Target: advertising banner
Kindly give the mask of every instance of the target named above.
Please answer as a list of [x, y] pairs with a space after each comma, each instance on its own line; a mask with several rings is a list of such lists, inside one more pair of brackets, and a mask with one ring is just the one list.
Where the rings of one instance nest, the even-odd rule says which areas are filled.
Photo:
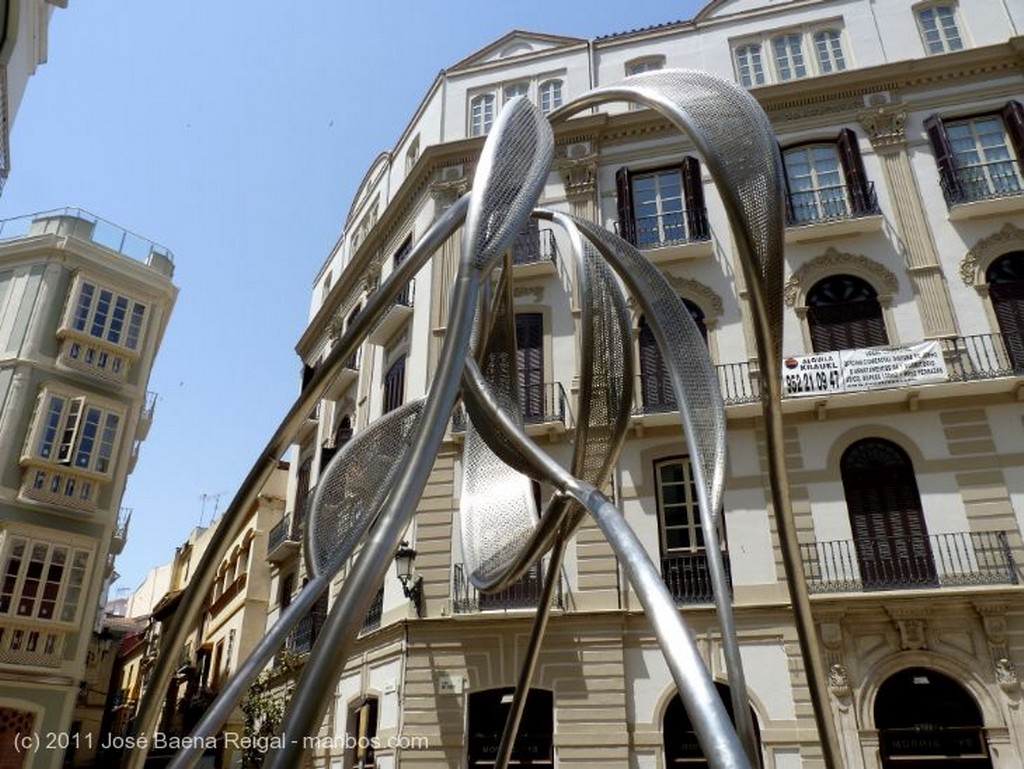
[[898, 347], [856, 349], [789, 357], [783, 360], [782, 379], [784, 397], [806, 397], [878, 389], [886, 389], [949, 380], [939, 343], [935, 340], [914, 345]]

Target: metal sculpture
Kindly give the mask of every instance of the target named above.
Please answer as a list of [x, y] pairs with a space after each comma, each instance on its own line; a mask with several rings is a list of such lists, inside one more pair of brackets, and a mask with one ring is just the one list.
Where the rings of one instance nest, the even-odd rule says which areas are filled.
[[[313, 499], [305, 543], [307, 568], [314, 577], [219, 696], [192, 736], [215, 735], [247, 686], [345, 561], [355, 558], [301, 676], [282, 725], [283, 746], [267, 758], [266, 767], [286, 769], [300, 765], [303, 739], [319, 726], [338, 678], [366, 611], [413, 516], [453, 409], [461, 396], [467, 412], [461, 520], [464, 556], [472, 583], [484, 593], [507, 587], [547, 554], [547, 578], [495, 765], [507, 766], [537, 658], [566, 541], [585, 515], [590, 514], [610, 542], [647, 614], [710, 766], [740, 768], [759, 763], [717, 532], [721, 516], [725, 462], [725, 416], [717, 376], [695, 324], [662, 274], [633, 246], [595, 224], [536, 206], [554, 155], [551, 125], [521, 96], [504, 107], [484, 145], [471, 192], [442, 215], [368, 301], [366, 308], [340, 339], [284, 421], [225, 514], [217, 541], [211, 544], [183, 598], [183, 609], [168, 630], [138, 721], [140, 731], [152, 729], [177, 649], [194, 623], [218, 562], [245, 520], [243, 515], [295, 428], [410, 279], [464, 220], [461, 255], [450, 307], [448, 329], [429, 395], [372, 424], [332, 459]], [[639, 540], [614, 505], [601, 493], [623, 445], [632, 397], [631, 337], [623, 285], [641, 308], [666, 361], [692, 463], [737, 724], [734, 730], [680, 612]], [[658, 110], [695, 142], [723, 196], [754, 311], [764, 393], [777, 395], [781, 319], [782, 170], [773, 134], [761, 109], [747, 92], [706, 73], [668, 70], [634, 76], [617, 85], [597, 89], [550, 115], [552, 124], [608, 100], [630, 100]], [[501, 256], [532, 215], [562, 227], [570, 244], [581, 310], [578, 356], [581, 383], [574, 455], [567, 471], [525, 435], [518, 405], [511, 263], [506, 257], [495, 291], [489, 290]], [[537, 513], [530, 479], [544, 479], [557, 491], [541, 513]], [[171, 766], [177, 769], [193, 766], [199, 751], [182, 751]], [[771, 465], [776, 512], [788, 499], [776, 493], [780, 467]], [[777, 439], [770, 419], [769, 444]]]

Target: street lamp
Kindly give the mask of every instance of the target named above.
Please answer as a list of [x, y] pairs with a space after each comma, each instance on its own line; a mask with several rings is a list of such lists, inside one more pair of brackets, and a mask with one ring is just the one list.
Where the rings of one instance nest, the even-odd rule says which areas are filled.
[[422, 576], [413, 573], [413, 564], [417, 554], [416, 550], [410, 546], [407, 540], [402, 540], [395, 554], [395, 562], [397, 577], [401, 583], [404, 595], [413, 601], [417, 617], [422, 616]]

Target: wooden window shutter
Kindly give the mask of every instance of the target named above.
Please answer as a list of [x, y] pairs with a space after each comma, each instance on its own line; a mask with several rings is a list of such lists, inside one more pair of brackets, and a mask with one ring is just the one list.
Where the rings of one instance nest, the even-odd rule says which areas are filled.
[[615, 177], [617, 196], [617, 206], [619, 225], [619, 235], [625, 240], [632, 244], [636, 245], [636, 230], [629, 168], [623, 167], [617, 170]]
[[705, 240], [709, 238], [709, 232], [699, 160], [692, 156], [684, 156], [681, 166], [684, 200], [687, 221], [688, 237], [689, 241]]
[[1002, 116], [1006, 131], [1017, 156], [1018, 168], [1024, 161], [1024, 108], [1019, 101], [1011, 100], [1005, 105], [1002, 111]]
[[961, 201], [965, 194], [957, 170], [954, 153], [941, 119], [938, 115], [932, 115], [924, 121], [924, 127], [934, 151], [945, 197], [948, 203]]
[[845, 128], [839, 132], [837, 140], [840, 161], [842, 165], [847, 189], [853, 211], [862, 214], [868, 212], [871, 208], [868, 182], [861, 155], [856, 134], [852, 129]]

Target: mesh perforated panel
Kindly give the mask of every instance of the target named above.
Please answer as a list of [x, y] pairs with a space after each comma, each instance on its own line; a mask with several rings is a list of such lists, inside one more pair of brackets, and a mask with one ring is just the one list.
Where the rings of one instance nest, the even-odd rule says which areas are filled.
[[394, 478], [405, 468], [405, 451], [424, 405], [423, 398], [402, 405], [357, 433], [330, 461], [316, 486], [304, 535], [307, 568], [314, 574], [333, 573], [351, 556], [380, 509], [393, 485]]
[[467, 231], [473, 240], [469, 245], [477, 269], [483, 269], [508, 247], [523, 228], [539, 197], [553, 160], [554, 144], [551, 128], [541, 112], [524, 97], [515, 97], [503, 108], [485, 144], [473, 182], [473, 198], [467, 218]]

